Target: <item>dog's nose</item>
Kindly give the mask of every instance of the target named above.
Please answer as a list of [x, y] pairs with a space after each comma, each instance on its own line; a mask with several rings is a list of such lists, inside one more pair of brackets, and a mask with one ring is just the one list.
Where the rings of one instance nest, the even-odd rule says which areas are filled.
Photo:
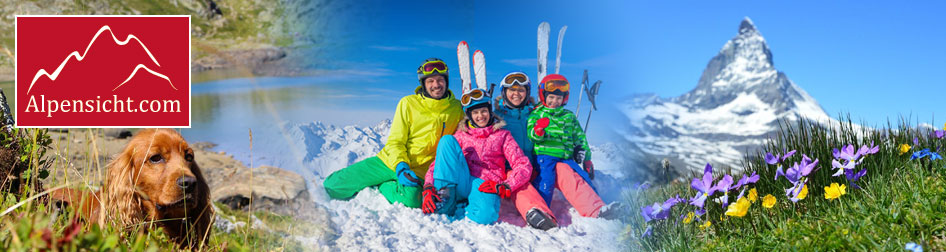
[[189, 176], [181, 176], [177, 181], [178, 186], [185, 192], [189, 192], [193, 191], [196, 186], [197, 180], [195, 177]]

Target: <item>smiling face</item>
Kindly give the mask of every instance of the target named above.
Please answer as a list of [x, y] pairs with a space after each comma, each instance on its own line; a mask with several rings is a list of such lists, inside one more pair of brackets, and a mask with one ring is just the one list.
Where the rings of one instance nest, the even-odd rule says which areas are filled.
[[434, 75], [424, 79], [424, 87], [431, 98], [438, 99], [442, 98], [446, 92], [446, 80], [444, 76], [440, 75]]
[[526, 89], [519, 85], [514, 85], [505, 89], [505, 96], [508, 100], [509, 104], [514, 107], [518, 107], [525, 101], [527, 94]]
[[548, 94], [545, 101], [547, 107], [551, 108], [555, 108], [560, 107], [562, 103], [564, 98], [562, 95], [550, 94]]
[[475, 123], [477, 127], [485, 127], [489, 122], [490, 117], [490, 113], [489, 106], [485, 106], [483, 107], [477, 108], [472, 110], [470, 115], [473, 122], [474, 123]]

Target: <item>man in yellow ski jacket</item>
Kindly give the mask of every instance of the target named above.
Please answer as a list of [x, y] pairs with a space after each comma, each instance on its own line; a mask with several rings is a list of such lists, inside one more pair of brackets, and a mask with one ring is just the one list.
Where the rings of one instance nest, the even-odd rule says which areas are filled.
[[403, 97], [398, 103], [391, 127], [387, 142], [382, 150], [374, 157], [369, 158], [337, 171], [328, 176], [323, 184], [329, 196], [334, 199], [348, 200], [365, 187], [378, 186], [379, 190], [390, 203], [399, 202], [409, 207], [418, 208], [421, 204], [420, 194], [424, 180], [423, 176], [434, 159], [438, 141], [444, 135], [450, 135], [454, 133], [463, 115], [460, 102], [449, 89], [447, 67], [441, 59], [432, 58], [427, 60], [417, 70], [420, 86], [415, 89], [415, 94]]

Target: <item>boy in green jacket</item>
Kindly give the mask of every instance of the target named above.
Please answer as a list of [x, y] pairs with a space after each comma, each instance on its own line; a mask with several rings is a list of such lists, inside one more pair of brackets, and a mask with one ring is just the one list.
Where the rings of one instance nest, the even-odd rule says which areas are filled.
[[[552, 196], [555, 188], [559, 187], [563, 194], [582, 216], [591, 217], [597, 217], [599, 210], [604, 204], [597, 194], [596, 189], [591, 182], [594, 176], [594, 170], [589, 147], [584, 133], [575, 114], [568, 110], [563, 108], [568, 99], [569, 83], [563, 75], [551, 74], [543, 78], [539, 86], [538, 94], [542, 104], [535, 109], [530, 116], [528, 121], [529, 137], [533, 142], [539, 169], [539, 173], [532, 182], [547, 204], [551, 204]], [[578, 166], [578, 162], [582, 162], [584, 169]]]

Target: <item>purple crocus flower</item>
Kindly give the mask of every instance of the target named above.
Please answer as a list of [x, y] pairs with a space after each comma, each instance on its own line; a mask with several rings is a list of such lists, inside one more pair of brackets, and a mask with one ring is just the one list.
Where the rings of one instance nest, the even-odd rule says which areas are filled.
[[863, 162], [863, 160], [867, 155], [871, 155], [879, 152], [879, 146], [875, 145], [872, 141], [870, 145], [862, 145], [855, 153], [853, 145], [849, 145], [842, 148], [842, 150], [834, 149], [833, 153], [835, 158], [832, 162], [832, 168], [837, 169], [837, 171], [831, 176], [839, 176], [844, 173], [852, 187], [859, 188], [854, 182], [866, 173], [866, 168], [858, 172], [855, 172], [856, 166]]
[[932, 134], [935, 138], [940, 139], [944, 138], [945, 135], [946, 137], [946, 130], [935, 130]]
[[731, 190], [736, 189], [749, 184], [753, 184], [757, 182], [759, 179], [759, 175], [754, 172], [753, 171], [752, 175], [748, 176], [744, 174], [743, 175], [741, 179], [735, 184], [731, 187], [728, 189]]
[[805, 155], [804, 154], [801, 163], [795, 162], [794, 165], [783, 172], [782, 168], [780, 166], [777, 170], [775, 179], [777, 179], [780, 175], [784, 177], [794, 184], [798, 182], [801, 178], [806, 176], [810, 174], [819, 161], [817, 159], [812, 162], [810, 158]]
[[865, 175], [866, 175], [867, 169], [865, 168], [855, 173], [853, 169], [849, 170], [845, 170], [845, 174], [847, 179], [853, 188], [857, 189], [861, 189], [855, 182], [859, 180], [859, 178]]
[[792, 156], [796, 151], [797, 150], [793, 150], [788, 152], [781, 156], [777, 153], [773, 155], [772, 153], [766, 153], [765, 160], [768, 164], [773, 165], [774, 165]]
[[684, 200], [678, 196], [666, 200], [663, 204], [655, 203], [651, 206], [645, 206], [641, 208], [641, 213], [645, 220], [646, 221], [665, 219], [669, 218], [670, 209], [675, 205]]
[[806, 179], [803, 179], [797, 183], [793, 183], [793, 187], [786, 189], [786, 195], [792, 202], [796, 202], [800, 199], [798, 197], [802, 190], [803, 190], [806, 183]]
[[719, 198], [719, 203], [721, 203], [723, 207], [724, 208], [728, 206], [728, 193], [730, 189], [730, 187], [733, 183], [733, 179], [730, 175], [726, 174], [721, 180], [717, 182], [716, 186], [714, 188], [715, 190], [723, 193], [724, 195]]
[[713, 187], [712, 166], [707, 162], [702, 180], [700, 179], [694, 178], [691, 183], [691, 187], [699, 192], [695, 197], [690, 200], [690, 204], [691, 204], [700, 208], [703, 208], [706, 199], [712, 195], [715, 191], [715, 188]]
[[869, 155], [875, 154], [880, 151], [879, 150], [879, 146], [874, 144], [873, 140], [870, 145], [862, 145], [858, 151], [857, 154], [864, 156]]
[[786, 190], [786, 194], [793, 202], [797, 202], [798, 198], [797, 197], [805, 185], [806, 181], [805, 177], [809, 175], [812, 172], [819, 162], [816, 158], [813, 162], [807, 155], [803, 155], [803, 159], [800, 163], [796, 162], [794, 165], [783, 172], [780, 166], [776, 172], [775, 180], [781, 175], [791, 182], [793, 186]]

